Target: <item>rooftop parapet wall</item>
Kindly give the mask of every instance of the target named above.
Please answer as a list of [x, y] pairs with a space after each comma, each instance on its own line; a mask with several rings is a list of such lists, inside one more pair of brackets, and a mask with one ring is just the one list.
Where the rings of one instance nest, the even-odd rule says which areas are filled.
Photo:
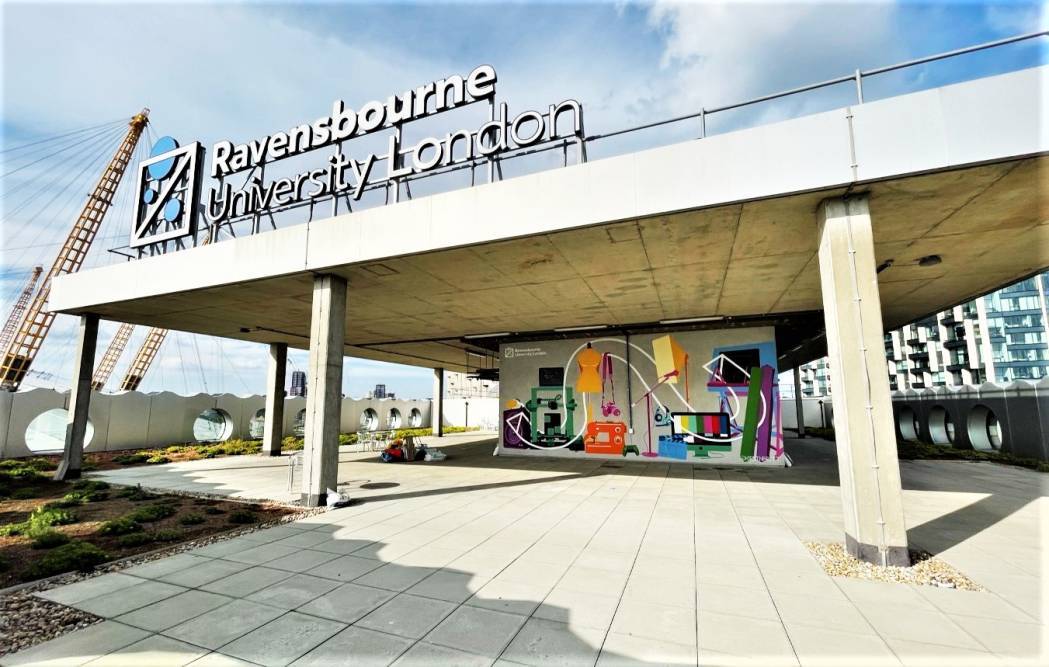
[[894, 415], [900, 437], [962, 448], [985, 449], [998, 449], [1015, 455], [1049, 461], [1049, 377], [1036, 382], [1019, 380], [1003, 385], [987, 383], [978, 386], [942, 387], [893, 392]]
[[[196, 441], [194, 424], [205, 410], [217, 410], [222, 417], [215, 430], [222, 439], [235, 438], [249, 439], [253, 437], [252, 421], [265, 406], [265, 397], [257, 395], [243, 397], [230, 394], [184, 396], [167, 391], [155, 393], [128, 392], [119, 394], [93, 393], [89, 413], [92, 435], [85, 449], [86, 453], [173, 445]], [[26, 432], [33, 420], [50, 411], [68, 409], [69, 393], [45, 388], [16, 393], [0, 392], [0, 458], [22, 457], [40, 453], [54, 453], [61, 448], [61, 439], [64, 433], [65, 414], [53, 415], [36, 423], [49, 425], [27, 442]], [[376, 420], [374, 428], [383, 429], [389, 427], [391, 412], [396, 410], [400, 419], [399, 428], [411, 428], [413, 415], [422, 427], [430, 426], [431, 402], [427, 399], [369, 399], [343, 398], [341, 431], [355, 432], [362, 428], [361, 415], [372, 409]], [[298, 435], [296, 419], [305, 408], [305, 398], [288, 398], [285, 405], [283, 430], [285, 435]], [[50, 443], [42, 451], [39, 443]]]

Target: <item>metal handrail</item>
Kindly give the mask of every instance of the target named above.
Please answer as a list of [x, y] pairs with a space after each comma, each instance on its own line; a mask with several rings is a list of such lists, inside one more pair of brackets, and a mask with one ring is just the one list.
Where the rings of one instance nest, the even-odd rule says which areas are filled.
[[[398, 187], [428, 178], [483, 166], [492, 160], [504, 162], [518, 158], [559, 149], [565, 151], [564, 167], [568, 165], [567, 149], [574, 144], [580, 148], [579, 162], [586, 162], [586, 147], [588, 143], [694, 119], [700, 119], [700, 138], [706, 138], [706, 116], [713, 114], [733, 110], [849, 82], [855, 82], [857, 102], [863, 104], [863, 78], [881, 74], [1042, 37], [1049, 36], [1049, 29], [1014, 36], [922, 57], [886, 66], [864, 70], [857, 69], [851, 74], [842, 76], [712, 108], [701, 107], [698, 111], [666, 119], [579, 138], [572, 137], [556, 139], [542, 146], [512, 149], [494, 158], [478, 157], [464, 159], [424, 173], [398, 178]], [[310, 221], [312, 221], [312, 207], [339, 195], [335, 193], [315, 200], [291, 204], [268, 211], [269, 215], [307, 206], [311, 207]], [[221, 226], [232, 228], [234, 224], [250, 219], [251, 215], [226, 220]], [[389, 188], [389, 183], [383, 182], [365, 186], [365, 192]], [[108, 251], [134, 260], [133, 254], [123, 252], [128, 246], [121, 246]], [[162, 253], [168, 252], [164, 243]]]

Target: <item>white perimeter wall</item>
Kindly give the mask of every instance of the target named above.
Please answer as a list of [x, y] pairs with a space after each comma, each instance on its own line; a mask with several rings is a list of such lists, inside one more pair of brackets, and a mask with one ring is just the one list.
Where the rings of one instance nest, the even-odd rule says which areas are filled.
[[[161, 446], [193, 442], [193, 423], [202, 412], [210, 408], [219, 409], [228, 414], [233, 427], [231, 438], [249, 438], [250, 422], [255, 413], [264, 408], [265, 398], [258, 395], [243, 397], [228, 394], [183, 396], [169, 392], [150, 393], [129, 392], [116, 395], [93, 393], [89, 415], [94, 434], [85, 451], [93, 452]], [[30, 450], [25, 441], [26, 430], [34, 418], [51, 409], [68, 409], [69, 394], [48, 389], [35, 389], [14, 393], [0, 392], [0, 458], [22, 457], [37, 453]], [[400, 411], [402, 429], [410, 426], [409, 419], [412, 409], [418, 410], [422, 418], [421, 428], [430, 426], [431, 403], [430, 399], [416, 400], [343, 398], [341, 431], [347, 433], [359, 431], [361, 415], [368, 409], [374, 410], [379, 420], [378, 428], [386, 428], [391, 408]], [[284, 435], [293, 435], [296, 417], [305, 407], [305, 398], [288, 398], [285, 404]]]

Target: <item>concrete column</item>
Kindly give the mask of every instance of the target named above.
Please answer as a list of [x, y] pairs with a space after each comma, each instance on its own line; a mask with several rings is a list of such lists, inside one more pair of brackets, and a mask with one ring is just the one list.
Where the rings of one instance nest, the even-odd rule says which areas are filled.
[[343, 354], [345, 339], [346, 279], [333, 275], [318, 275], [314, 279], [305, 424], [305, 445], [303, 457], [303, 480], [302, 501], [307, 506], [325, 505], [327, 492], [336, 490], [338, 467], [338, 443], [342, 397]]
[[432, 430], [433, 435], [439, 437], [443, 437], [444, 397], [444, 368], [434, 368], [433, 399], [431, 414]]
[[275, 343], [269, 345], [269, 361], [267, 375], [265, 415], [262, 453], [273, 456], [280, 456], [282, 446], [287, 356], [287, 343]]
[[877, 564], [908, 565], [909, 559], [892, 407], [885, 365], [882, 320], [871, 221], [866, 195], [822, 201], [817, 215], [820, 273], [832, 384], [832, 399], [847, 551], [859, 558]]
[[803, 397], [801, 385], [801, 369], [800, 365], [793, 369], [793, 375], [795, 395], [795, 400], [797, 427], [797, 434], [800, 439], [805, 437]]
[[63, 456], [53, 478], [60, 481], [79, 478], [81, 473], [91, 394], [91, 383], [94, 366], [99, 322], [98, 316], [89, 314], [81, 316], [74, 365]]

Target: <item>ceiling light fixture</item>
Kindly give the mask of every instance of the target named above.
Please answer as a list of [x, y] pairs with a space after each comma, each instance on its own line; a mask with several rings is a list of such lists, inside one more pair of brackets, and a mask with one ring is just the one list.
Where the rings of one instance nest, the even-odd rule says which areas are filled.
[[666, 325], [684, 324], [704, 322], [719, 321], [723, 320], [725, 316], [706, 316], [704, 317], [698, 317], [674, 319], [660, 320], [659, 324]]
[[607, 324], [602, 324], [600, 325], [594, 325], [570, 327], [555, 328], [553, 331], [561, 333], [596, 330], [609, 328]]
[[468, 339], [481, 339], [488, 338], [503, 337], [512, 335], [511, 332], [497, 332], [495, 333], [474, 334], [464, 335], [463, 338]]
[[918, 261], [918, 265], [922, 267], [929, 267], [941, 264], [943, 259], [937, 254], [933, 254], [927, 256], [921, 257]]

